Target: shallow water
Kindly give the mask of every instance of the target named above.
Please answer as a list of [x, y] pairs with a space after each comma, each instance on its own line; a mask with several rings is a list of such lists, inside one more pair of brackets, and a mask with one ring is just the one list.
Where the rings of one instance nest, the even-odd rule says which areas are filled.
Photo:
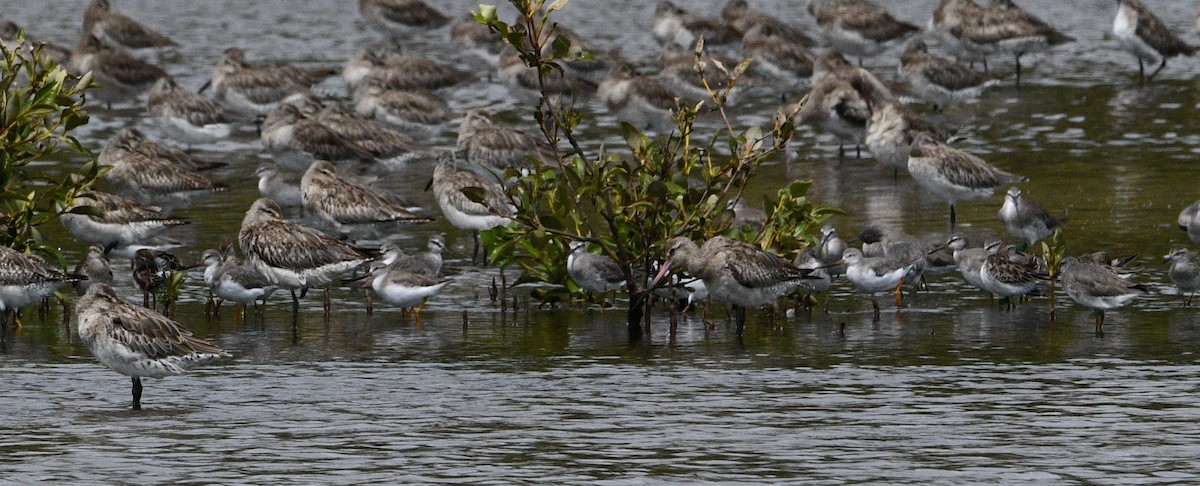
[[[781, 318], [753, 315], [741, 340], [715, 305], [707, 323], [691, 314], [670, 334], [666, 316], [657, 316], [647, 341], [631, 345], [619, 310], [500, 310], [485, 289], [498, 271], [469, 269], [429, 305], [420, 324], [401, 322], [399, 312], [379, 306], [368, 316], [360, 293], [335, 290], [333, 318], [322, 321], [320, 299], [310, 295], [294, 330], [286, 298], [275, 296], [262, 318], [237, 319], [229, 306], [212, 324], [203, 317], [203, 292], [197, 282], [185, 289], [179, 320], [235, 356], [180, 377], [147, 381], [142, 413], [128, 411], [129, 381], [99, 366], [54, 313], [44, 322], [32, 312], [1, 353], [0, 473], [8, 482], [135, 482], [657, 482], [1094, 483], [1194, 482], [1200, 432], [1197, 310], [1183, 308], [1158, 259], [1173, 244], [1192, 245], [1173, 225], [1179, 209], [1197, 199], [1196, 61], [1174, 59], [1153, 85], [1137, 85], [1134, 61], [1106, 36], [1115, 8], [1111, 1], [1065, 2], [1042, 0], [1021, 3], [1079, 40], [1050, 53], [1027, 56], [1025, 87], [1000, 86], [973, 103], [934, 116], [969, 137], [960, 144], [997, 166], [1030, 177], [1022, 190], [1053, 213], [1069, 217], [1068, 252], [1142, 253], [1151, 294], [1110, 315], [1103, 334], [1096, 334], [1090, 314], [1062, 295], [1053, 321], [1044, 298], [1004, 311], [951, 275], [939, 277], [898, 314], [887, 301], [881, 321], [872, 320], [869, 301], [839, 283], [828, 310]], [[119, 0], [116, 7], [174, 37], [185, 47], [161, 63], [187, 87], [198, 88], [225, 47], [242, 46], [250, 58], [337, 64], [375, 37], [358, 18], [353, 2], [162, 2]], [[770, 193], [782, 178], [813, 178], [815, 200], [843, 207], [851, 214], [833, 220], [846, 236], [870, 221], [891, 224], [932, 240], [947, 230], [947, 207], [868, 158], [838, 162], [832, 137], [802, 127], [793, 161], [770, 161], [751, 192]], [[251, 131], [195, 150], [232, 165], [213, 174], [233, 190], [175, 211], [195, 222], [181, 236], [185, 260], [235, 235], [244, 211], [257, 193], [250, 176], [262, 155]], [[563, 13], [564, 23], [633, 58], [651, 62], [657, 51], [646, 30], [654, 2], [576, 0]], [[42, 37], [70, 45], [79, 27], [84, 2], [0, 2], [0, 12]], [[485, 105], [512, 123], [531, 120], [502, 87], [483, 82], [448, 97], [457, 110]], [[95, 150], [115, 129], [133, 123], [154, 136], [138, 104], [97, 110], [78, 136]], [[959, 224], [973, 231], [1004, 232], [995, 216], [1001, 197], [959, 204]], [[454, 252], [448, 264], [465, 266], [470, 237], [441, 221], [401, 235], [414, 250], [433, 232], [446, 232]], [[425, 187], [431, 162], [379, 182], [433, 207]], [[767, 122], [779, 100], [759, 92], [733, 111], [737, 125]], [[479, 63], [455, 52], [438, 34], [406, 48], [471, 67]], [[590, 147], [619, 146], [610, 117], [592, 103], [598, 121], [587, 129]], [[1157, 1], [1153, 7], [1176, 30], [1190, 28], [1194, 5]], [[899, 17], [924, 25], [936, 1], [922, 0], [892, 6]], [[753, 2], [810, 26], [802, 1]], [[56, 227], [46, 232], [74, 260], [84, 249]], [[883, 77], [894, 77], [894, 60], [880, 57], [866, 64]], [[680, 2], [689, 9], [714, 14], [722, 2]], [[453, 130], [428, 140], [434, 150], [453, 147]], [[467, 12], [476, 2], [453, 1], [443, 9]], [[121, 291], [134, 295], [129, 275], [120, 274]], [[343, 91], [336, 79], [320, 86], [331, 94]], [[1011, 70], [1011, 60], [993, 60], [993, 69]], [[79, 161], [55, 161], [50, 170], [72, 167]], [[637, 18], [628, 28], [610, 25]]]

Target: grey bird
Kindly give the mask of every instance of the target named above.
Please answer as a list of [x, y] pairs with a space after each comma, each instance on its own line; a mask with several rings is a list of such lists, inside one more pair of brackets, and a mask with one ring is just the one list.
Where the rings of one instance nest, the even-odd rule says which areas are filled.
[[1038, 204], [1034, 201], [1024, 198], [1020, 189], [1016, 187], [1010, 187], [1006, 194], [1004, 202], [997, 215], [1011, 235], [1025, 242], [1030, 247], [1038, 241], [1051, 235], [1054, 229], [1064, 227], [1066, 223], [1065, 219], [1058, 219], [1051, 216]]
[[74, 283], [74, 288], [78, 295], [83, 295], [91, 285], [96, 283], [111, 284], [113, 281], [113, 274], [108, 260], [105, 254], [103, 246], [94, 243], [87, 248], [84, 258], [78, 263], [74, 269], [74, 274], [87, 277], [87, 280], [80, 280]]
[[581, 288], [589, 292], [602, 293], [623, 288], [626, 284], [624, 273], [616, 262], [607, 256], [587, 252], [586, 243], [582, 241], [574, 241], [570, 244], [566, 267], [569, 275]]
[[1170, 263], [1168, 276], [1182, 294], [1186, 294], [1185, 306], [1190, 306], [1195, 293], [1200, 287], [1200, 254], [1181, 247], [1174, 247], [1163, 259]]
[[1148, 288], [1141, 284], [1132, 282], [1119, 276], [1103, 265], [1089, 261], [1083, 261], [1073, 257], [1067, 257], [1062, 262], [1059, 277], [1063, 290], [1077, 303], [1093, 310], [1096, 316], [1097, 329], [1103, 325], [1106, 311], [1125, 306], [1138, 296], [1144, 293]]

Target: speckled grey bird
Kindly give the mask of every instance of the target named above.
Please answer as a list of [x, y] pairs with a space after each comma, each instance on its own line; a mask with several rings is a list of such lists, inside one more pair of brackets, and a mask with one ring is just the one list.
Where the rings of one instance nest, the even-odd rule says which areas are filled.
[[1051, 235], [1054, 229], [1064, 227], [1067, 221], [1057, 219], [1051, 216], [1039, 205], [1034, 201], [1024, 198], [1020, 189], [1016, 187], [1010, 187], [1006, 194], [1004, 203], [998, 213], [999, 218], [1006, 228], [1010, 235], [1026, 242], [1030, 246]]
[[1163, 259], [1171, 264], [1167, 273], [1169, 277], [1181, 293], [1186, 295], [1185, 306], [1190, 306], [1193, 297], [1200, 286], [1200, 254], [1181, 247], [1174, 247]]
[[1021, 59], [1025, 54], [1043, 51], [1055, 46], [1075, 41], [1073, 37], [1063, 34], [1044, 21], [1016, 5], [1010, 0], [991, 0], [976, 21], [962, 23], [953, 31], [959, 40], [969, 51], [993, 54], [1009, 54], [1014, 56], [1016, 72], [1016, 85], [1020, 86], [1022, 70]]
[[238, 238], [239, 245], [247, 261], [279, 288], [290, 290], [293, 298], [293, 316], [299, 312], [299, 297], [295, 291], [306, 292], [308, 288], [325, 286], [372, 259], [359, 250], [328, 234], [282, 218], [280, 207], [267, 198], [260, 198], [253, 203], [243, 219]]
[[232, 131], [233, 125], [216, 102], [205, 96], [180, 88], [172, 78], [160, 78], [151, 88], [149, 96], [149, 113], [160, 121], [158, 125], [165, 135], [185, 143], [209, 143], [228, 138]]
[[112, 285], [113, 279], [113, 273], [105, 254], [104, 249], [101, 245], [93, 244], [87, 248], [84, 258], [75, 266], [73, 274], [86, 277], [86, 279], [74, 282], [74, 288], [78, 295], [83, 295], [92, 284], [100, 283]]
[[569, 276], [585, 291], [596, 293], [602, 293], [623, 288], [627, 282], [624, 273], [616, 262], [607, 256], [587, 252], [586, 243], [581, 241], [573, 241], [570, 245], [566, 266]]
[[741, 33], [736, 30], [729, 22], [697, 16], [682, 9], [667, 0], [660, 0], [656, 6], [652, 23], [652, 35], [662, 45], [672, 44], [685, 49], [692, 49], [699, 38], [703, 37], [706, 44], [711, 46], [733, 44], [740, 40]]
[[[1172, 32], [1139, 0], [1117, 0], [1118, 9], [1114, 21], [1112, 31], [1122, 47], [1136, 57], [1139, 68], [1139, 78], [1150, 80], [1162, 70], [1169, 58], [1181, 55], [1192, 56], [1198, 51], [1195, 46], [1189, 45]], [[1144, 61], [1159, 62], [1158, 66], [1149, 76], [1145, 76]]]
[[893, 168], [893, 178], [898, 178], [899, 168], [907, 169], [912, 146], [918, 134], [925, 133], [935, 141], [944, 142], [949, 138], [949, 133], [914, 113], [896, 99], [881, 99], [877, 101], [874, 95], [865, 90], [869, 85], [855, 84], [856, 89], [863, 93], [871, 113], [865, 129], [864, 143], [877, 161], [886, 166]]
[[429, 155], [413, 138], [375, 120], [358, 117], [347, 107], [339, 103], [333, 103], [323, 108], [314, 115], [317, 121], [343, 139], [353, 143], [370, 153], [384, 171], [397, 171], [406, 167], [412, 161]]
[[150, 140], [139, 130], [133, 127], [124, 127], [119, 130], [108, 140], [98, 156], [98, 162], [102, 165], [115, 165], [121, 163], [121, 158], [126, 156], [130, 153], [140, 154], [153, 159], [165, 161], [187, 171], [201, 171], [214, 169], [227, 166], [226, 162], [215, 162], [199, 158], [177, 148]]
[[229, 356], [224, 350], [209, 342], [198, 338], [176, 322], [156, 312], [127, 303], [107, 284], [91, 285], [86, 294], [75, 305], [80, 339], [102, 365], [132, 378], [132, 407], [136, 410], [141, 409], [142, 377], [160, 378], [183, 373], [192, 366]]
[[212, 70], [211, 79], [200, 89], [201, 93], [210, 85], [213, 90], [213, 98], [230, 112], [246, 120], [268, 115], [281, 104], [298, 102], [306, 96], [311, 96], [311, 79], [304, 78], [301, 73], [291, 73], [277, 69], [259, 69], [246, 64], [243, 51], [238, 48], [228, 48]]
[[674, 124], [669, 112], [676, 107], [674, 95], [657, 80], [638, 74], [632, 65], [618, 62], [599, 84], [597, 96], [620, 121], [625, 121], [638, 128], [661, 132], [669, 131]]
[[113, 163], [111, 170], [104, 175], [105, 181], [116, 189], [143, 203], [165, 206], [175, 206], [187, 204], [192, 198], [201, 195], [228, 191], [228, 186], [216, 183], [197, 172], [180, 167], [164, 159], [153, 158], [137, 152], [128, 152]]
[[[457, 228], [471, 230], [473, 235], [474, 245], [472, 256], [473, 263], [479, 259], [482, 244], [479, 238], [479, 231], [509, 224], [516, 211], [515, 207], [509, 200], [499, 182], [487, 179], [473, 171], [459, 167], [452, 152], [444, 152], [438, 156], [431, 184], [436, 199], [447, 221]], [[484, 199], [478, 203], [464, 193], [468, 190], [481, 191]], [[485, 264], [487, 259], [486, 249], [483, 249], [482, 257]]]
[[388, 90], [379, 86], [368, 84], [355, 91], [353, 96], [354, 112], [359, 116], [380, 121], [398, 129], [404, 133], [421, 137], [431, 136], [441, 132], [454, 117], [454, 113], [442, 98], [423, 91]]
[[[748, 71], [765, 78], [776, 80], [786, 86], [795, 86], [811, 81], [815, 61], [815, 57], [803, 44], [787, 42], [784, 36], [774, 27], [765, 24], [753, 26], [743, 34], [743, 55], [753, 60]], [[731, 0], [735, 2], [744, 2], [744, 0]]]
[[782, 19], [786, 17], [770, 14], [751, 8], [747, 0], [729, 0], [722, 9], [722, 18], [736, 30], [743, 35], [743, 43], [745, 39], [744, 35], [755, 28], [762, 28], [783, 43], [804, 48], [816, 47], [817, 43], [811, 38], [798, 28]]
[[359, 12], [372, 28], [394, 39], [401, 40], [445, 25], [450, 21], [447, 17], [421, 0], [359, 0]]
[[497, 77], [508, 89], [510, 93], [521, 101], [533, 103], [540, 99], [542, 87], [550, 97], [569, 97], [575, 95], [583, 96], [597, 93], [598, 83], [591, 78], [580, 74], [573, 69], [553, 70], [539, 78], [537, 70], [526, 65], [515, 49], [507, 48], [500, 53], [498, 62], [499, 70]]
[[837, 264], [843, 257], [844, 252], [848, 247], [845, 241], [840, 238], [835, 227], [831, 223], [826, 223], [821, 230], [821, 239], [817, 247], [817, 255], [823, 265], [827, 267], [827, 272], [835, 279], [840, 275], [845, 274], [845, 264]]
[[985, 89], [998, 83], [1003, 75], [975, 71], [966, 65], [953, 60], [930, 54], [924, 41], [914, 39], [901, 55], [899, 71], [903, 79], [909, 83], [920, 97], [934, 105], [935, 110], [954, 104], [974, 99]]
[[0, 42], [11, 51], [18, 51], [31, 52], [36, 48], [41, 48], [42, 60], [49, 60], [62, 67], [66, 67], [70, 59], [71, 50], [58, 44], [33, 36], [27, 30], [23, 44], [17, 44], [17, 36], [21, 27], [10, 20], [2, 20], [0, 24]]
[[93, 0], [86, 9], [83, 16], [83, 29], [85, 33], [94, 36], [106, 47], [123, 50], [130, 53], [179, 46], [175, 41], [146, 27], [134, 20], [114, 10], [108, 0]]
[[15, 311], [35, 304], [48, 297], [63, 285], [75, 282], [87, 278], [84, 276], [64, 274], [60, 269], [50, 265], [39, 256], [22, 253], [0, 244], [0, 342], [4, 342], [8, 324], [8, 310]]
[[268, 115], [262, 126], [260, 138], [265, 149], [274, 155], [275, 161], [282, 167], [297, 171], [308, 168], [314, 160], [325, 160], [335, 162], [347, 161], [357, 163], [365, 161], [369, 163], [375, 160], [373, 154], [362, 147], [341, 137], [319, 122], [303, 115], [295, 105], [285, 103], [280, 105]]
[[432, 218], [415, 213], [419, 208], [395, 195], [389, 194], [340, 176], [333, 165], [329, 161], [318, 160], [313, 162], [301, 180], [302, 205], [308, 211], [330, 224], [339, 232], [346, 233], [356, 225], [367, 225], [383, 223], [405, 223], [410, 224], [432, 222]]
[[956, 223], [955, 205], [958, 201], [980, 199], [991, 196], [996, 188], [1011, 184], [1028, 180], [1024, 177], [1006, 172], [995, 167], [980, 158], [949, 146], [924, 133], [919, 133], [913, 141], [908, 162], [909, 172], [917, 183], [931, 193], [949, 202], [951, 227]]
[[1098, 327], [1103, 325], [1106, 311], [1125, 306], [1148, 289], [1144, 285], [1132, 282], [1117, 275], [1102, 265], [1092, 262], [1079, 260], [1074, 257], [1067, 257], [1062, 261], [1059, 274], [1059, 279], [1063, 289], [1076, 303], [1092, 309], [1096, 316], [1096, 323]]
[[477, 80], [473, 73], [452, 66], [440, 64], [432, 60], [404, 54], [387, 46], [371, 45], [359, 49], [343, 67], [342, 77], [351, 93], [364, 85], [369, 84], [395, 90], [432, 90], [451, 87]]
[[94, 36], [85, 34], [73, 48], [69, 63], [69, 69], [73, 72], [79, 74], [91, 72], [98, 85], [88, 93], [109, 104], [131, 100], [145, 92], [159, 79], [170, 77], [162, 68], [139, 60], [121, 51], [106, 47]]
[[920, 30], [917, 26], [896, 19], [885, 8], [867, 0], [814, 0], [808, 3], [808, 11], [814, 17], [825, 41], [836, 50], [859, 58], [860, 66], [864, 57], [872, 57]]
[[529, 158], [536, 159], [542, 166], [557, 167], [559, 158], [554, 148], [543, 139], [520, 130], [495, 125], [485, 109], [474, 109], [467, 112], [459, 126], [456, 151], [464, 155], [468, 162], [502, 173], [509, 168], [525, 171], [532, 170], [533, 165]]
[[[114, 248], [143, 243], [173, 227], [191, 224], [185, 219], [171, 216], [157, 207], [144, 204], [116, 195], [94, 190], [87, 190], [78, 194], [59, 216], [59, 220], [72, 236], [84, 242], [100, 244], [106, 251]], [[86, 211], [83, 207], [91, 208]]]

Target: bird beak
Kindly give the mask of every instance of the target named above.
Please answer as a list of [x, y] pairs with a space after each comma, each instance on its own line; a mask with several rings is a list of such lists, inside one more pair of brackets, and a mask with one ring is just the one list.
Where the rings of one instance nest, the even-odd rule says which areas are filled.
[[933, 254], [939, 251], [948, 247], [948, 242], [947, 244], [943, 244], [935, 248], [931, 249], [928, 253], [929, 254]]
[[648, 285], [648, 289], [652, 289], [656, 287], [659, 282], [667, 275], [670, 273], [672, 267], [669, 261], [663, 264], [658, 272], [652, 280], [650, 284]]
[[205, 90], [209, 88], [212, 82], [212, 81], [211, 77], [210, 79], [206, 80], [204, 84], [200, 87], [197, 93], [200, 94], [204, 93]]

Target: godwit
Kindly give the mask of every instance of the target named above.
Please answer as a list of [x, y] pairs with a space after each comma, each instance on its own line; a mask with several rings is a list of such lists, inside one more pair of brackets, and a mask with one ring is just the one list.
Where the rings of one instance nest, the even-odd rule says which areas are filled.
[[353, 114], [351, 109], [339, 103], [332, 103], [316, 113], [316, 121], [340, 137], [368, 151], [385, 171], [396, 171], [406, 167], [408, 163], [427, 154], [422, 150], [414, 139], [378, 121], [359, 117]]
[[997, 83], [1002, 76], [975, 71], [967, 66], [955, 61], [930, 54], [924, 42], [920, 40], [913, 40], [901, 55], [899, 72], [903, 78], [909, 82], [920, 97], [934, 104], [935, 111], [951, 104], [973, 99], [983, 90]]
[[232, 125], [218, 105], [207, 97], [180, 88], [172, 78], [160, 78], [152, 87], [149, 96], [149, 113], [160, 121], [159, 126], [167, 136], [186, 143], [207, 143], [228, 138], [232, 130]]
[[392, 126], [408, 134], [425, 137], [439, 133], [455, 116], [453, 112], [443, 99], [428, 92], [414, 91], [388, 90], [368, 83], [353, 94], [354, 112], [359, 116], [377, 120]]
[[[472, 256], [473, 263], [478, 259], [482, 248], [479, 231], [509, 224], [516, 210], [505, 194], [502, 186], [496, 181], [489, 181], [474, 171], [458, 168], [453, 152], [444, 152], [438, 156], [431, 184], [437, 201], [447, 221], [457, 228], [471, 230], [473, 235], [474, 245]], [[464, 192], [470, 190], [480, 192], [484, 198], [480, 201], [473, 200]], [[483, 249], [483, 263], [487, 261], [486, 249]]]
[[[279, 288], [290, 290], [292, 297], [294, 318], [299, 312], [299, 297], [296, 292], [306, 293], [308, 288], [325, 286], [372, 259], [357, 249], [338, 239], [318, 230], [306, 227], [282, 218], [279, 206], [269, 199], [261, 198], [253, 203], [243, 220], [238, 238], [239, 244], [248, 262]], [[330, 309], [326, 301], [326, 312]]]
[[405, 90], [431, 90], [450, 87], [473, 81], [477, 79], [473, 73], [450, 66], [439, 64], [431, 60], [404, 54], [382, 45], [371, 45], [360, 49], [343, 67], [342, 77], [351, 93], [366, 84], [372, 84], [386, 89]]
[[1024, 177], [1006, 172], [991, 165], [982, 159], [937, 141], [926, 133], [919, 133], [913, 141], [908, 162], [908, 170], [917, 183], [933, 194], [949, 202], [950, 208], [950, 223], [953, 228], [956, 221], [955, 206], [956, 201], [979, 199], [991, 196], [996, 188], [1011, 184], [1028, 180]]
[[136, 153], [157, 160], [161, 160], [188, 171], [203, 171], [228, 166], [223, 162], [217, 162], [201, 159], [175, 147], [153, 141], [148, 138], [139, 130], [133, 127], [124, 127], [119, 130], [106, 143], [97, 158], [98, 163], [102, 165], [118, 165], [128, 153]]
[[808, 11], [812, 14], [828, 43], [836, 50], [858, 57], [860, 67], [864, 57], [874, 56], [896, 43], [919, 31], [919, 27], [896, 19], [884, 8], [867, 0], [812, 0], [808, 6]]
[[295, 169], [308, 168], [314, 160], [361, 162], [374, 160], [373, 154], [360, 146], [344, 139], [317, 121], [302, 115], [295, 105], [285, 103], [280, 105], [268, 115], [262, 125], [260, 138], [265, 149], [273, 154], [277, 163], [284, 167]]
[[704, 281], [705, 286], [712, 297], [728, 302], [736, 307], [739, 336], [744, 328], [746, 308], [757, 308], [772, 303], [781, 296], [806, 286], [806, 281], [816, 277], [810, 277], [812, 270], [799, 268], [775, 254], [749, 244], [721, 236], [712, 237], [699, 247], [687, 237], [681, 236], [673, 238], [666, 243], [666, 261], [650, 284], [651, 289], [674, 268], [684, 268], [691, 275]]
[[597, 93], [599, 98], [618, 119], [629, 123], [640, 129], [647, 129], [662, 133], [669, 131], [674, 125], [669, 112], [676, 107], [675, 98], [659, 81], [638, 74], [632, 65], [618, 62], [600, 83]]
[[531, 170], [533, 166], [530, 159], [535, 159], [544, 166], [557, 167], [559, 158], [554, 148], [546, 140], [520, 130], [496, 126], [484, 109], [474, 109], [467, 112], [459, 126], [456, 150], [464, 155], [468, 162], [503, 173], [508, 167], [524, 171]]
[[277, 70], [253, 68], [245, 64], [243, 51], [238, 48], [228, 48], [212, 70], [212, 78], [199, 90], [202, 92], [211, 85], [214, 99], [224, 107], [246, 119], [252, 119], [270, 114], [282, 103], [294, 103], [311, 94], [309, 79], [302, 78]]
[[395, 39], [406, 39], [414, 35], [444, 26], [448, 23], [449, 19], [435, 9], [420, 0], [359, 0], [359, 11], [372, 28]]
[[176, 42], [165, 36], [153, 31], [128, 17], [112, 9], [110, 2], [106, 0], [93, 0], [85, 10], [83, 20], [83, 31], [95, 37], [106, 46], [110, 48], [123, 50], [131, 53], [144, 52], [170, 47], [179, 46]]
[[[86, 190], [77, 195], [58, 218], [72, 236], [82, 241], [102, 245], [106, 252], [118, 247], [143, 243], [173, 227], [190, 224], [186, 219], [172, 217], [157, 207], [146, 205], [123, 197], [94, 190]], [[95, 211], [74, 210], [88, 206]]]
[[141, 61], [121, 51], [106, 47], [95, 37], [89, 34], [84, 34], [72, 51], [68, 68], [79, 75], [91, 71], [96, 82], [104, 87], [91, 90], [97, 98], [109, 104], [134, 98], [145, 92], [159, 79], [170, 77], [165, 71], [157, 66]]
[[743, 36], [743, 55], [753, 60], [750, 70], [770, 79], [778, 80], [790, 85], [798, 85], [810, 80], [814, 69], [815, 57], [803, 44], [786, 42], [776, 29], [766, 24], [752, 26]]
[[736, 43], [740, 38], [740, 33], [728, 23], [720, 20], [701, 17], [696, 16], [680, 8], [667, 0], [659, 0], [654, 13], [652, 28], [652, 34], [659, 43], [665, 45], [673, 44], [684, 49], [691, 49], [699, 38], [703, 37], [707, 45], [719, 45]]
[[729, 0], [722, 10], [722, 18], [743, 35], [743, 42], [745, 42], [745, 34], [757, 27], [786, 44], [806, 48], [817, 47], [816, 42], [793, 25], [781, 20], [780, 16], [766, 13], [750, 8], [748, 0]]
[[[1112, 30], [1124, 49], [1132, 53], [1137, 59], [1139, 67], [1139, 79], [1152, 80], [1165, 66], [1168, 59], [1180, 55], [1191, 56], [1196, 53], [1196, 47], [1186, 43], [1173, 33], [1139, 0], [1117, 0], [1118, 8], [1114, 21]], [[1144, 60], [1150, 62], [1159, 61], [1159, 66], [1146, 78], [1144, 71]]]
[[197, 338], [186, 328], [156, 312], [127, 303], [106, 284], [94, 284], [76, 304], [76, 313], [78, 317], [78, 332], [81, 340], [98, 360], [108, 368], [132, 378], [132, 409], [141, 410], [142, 377], [161, 378], [182, 373], [192, 366], [230, 355], [210, 342]]
[[313, 162], [302, 178], [301, 183], [302, 204], [305, 209], [330, 224], [340, 232], [346, 233], [352, 226], [394, 222], [399, 223], [424, 223], [431, 222], [432, 218], [415, 213], [420, 209], [394, 195], [382, 192], [362, 184], [340, 176], [331, 162], [320, 160]]
[[40, 257], [19, 252], [0, 244], [0, 342], [4, 341], [8, 324], [8, 310], [15, 312], [22, 308], [35, 304], [48, 297], [64, 284], [72, 283], [87, 278], [83, 276], [65, 274], [57, 268], [51, 266]]

